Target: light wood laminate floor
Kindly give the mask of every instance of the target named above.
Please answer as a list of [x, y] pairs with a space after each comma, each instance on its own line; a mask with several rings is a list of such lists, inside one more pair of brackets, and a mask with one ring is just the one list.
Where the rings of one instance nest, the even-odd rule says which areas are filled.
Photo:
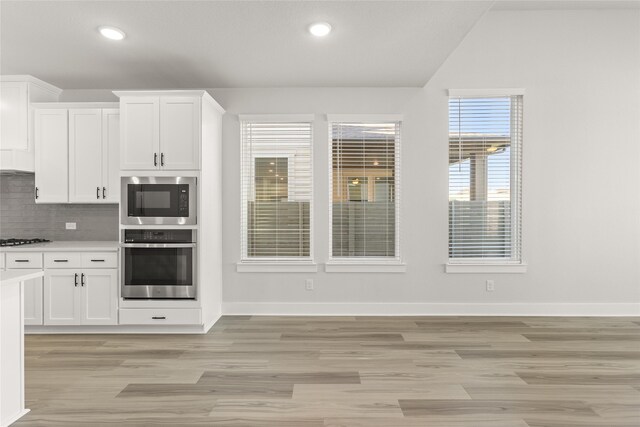
[[399, 427], [403, 426], [456, 427], [633, 427], [640, 426], [640, 318], [465, 317], [238, 317], [223, 317], [207, 335], [31, 335], [26, 337], [26, 404], [33, 410], [14, 426], [144, 426], [167, 425], [305, 427]]

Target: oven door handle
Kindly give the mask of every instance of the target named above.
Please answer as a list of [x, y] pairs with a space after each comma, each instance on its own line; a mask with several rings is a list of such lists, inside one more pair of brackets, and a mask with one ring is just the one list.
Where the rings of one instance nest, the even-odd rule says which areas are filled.
[[124, 248], [192, 248], [196, 247], [196, 243], [179, 243], [157, 244], [133, 243], [128, 243], [119, 245]]

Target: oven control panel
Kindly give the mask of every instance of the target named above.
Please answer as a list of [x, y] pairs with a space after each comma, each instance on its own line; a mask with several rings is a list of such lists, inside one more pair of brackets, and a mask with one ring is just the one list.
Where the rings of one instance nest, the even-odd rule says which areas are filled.
[[124, 229], [124, 243], [191, 243], [195, 242], [195, 230], [187, 229]]

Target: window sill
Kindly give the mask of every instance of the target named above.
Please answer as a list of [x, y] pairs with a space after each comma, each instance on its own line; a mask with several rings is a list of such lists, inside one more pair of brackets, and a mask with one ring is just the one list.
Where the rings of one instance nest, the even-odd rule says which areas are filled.
[[445, 266], [445, 272], [448, 273], [505, 273], [522, 274], [527, 272], [527, 264], [525, 263], [510, 264], [506, 263], [502, 264], [469, 264], [447, 263]]
[[327, 262], [325, 265], [325, 272], [330, 273], [402, 273], [406, 272], [406, 264], [399, 262], [394, 263], [356, 262]]
[[236, 264], [236, 271], [240, 273], [299, 273], [316, 272], [318, 271], [317, 264], [310, 262], [285, 262], [281, 263], [277, 262], [240, 262]]

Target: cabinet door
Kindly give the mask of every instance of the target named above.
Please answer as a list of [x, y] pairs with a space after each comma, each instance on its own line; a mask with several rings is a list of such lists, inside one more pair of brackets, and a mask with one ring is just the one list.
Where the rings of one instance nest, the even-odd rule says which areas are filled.
[[102, 109], [69, 109], [69, 201], [73, 203], [99, 203], [102, 199]]
[[43, 325], [43, 277], [38, 277], [40, 278], [31, 279], [24, 282], [24, 311], [25, 325]]
[[44, 325], [74, 325], [80, 323], [82, 312], [80, 305], [81, 299], [80, 274], [80, 270], [61, 269], [59, 270], [45, 270], [44, 281]]
[[35, 114], [34, 132], [35, 136], [35, 184], [37, 189], [36, 196], [36, 203], [68, 203], [68, 136], [67, 109], [36, 109]]
[[102, 175], [103, 197], [103, 202], [108, 203], [119, 203], [120, 193], [120, 180], [119, 176], [120, 164], [119, 156], [120, 136], [120, 117], [118, 109], [106, 109], [102, 111]]
[[159, 169], [159, 97], [122, 97], [120, 103], [121, 134], [120, 143], [120, 164], [122, 170], [148, 170]]
[[117, 282], [117, 269], [86, 269], [82, 271], [83, 276], [82, 293], [82, 316], [81, 323], [87, 325], [112, 325], [117, 324], [117, 301], [118, 297]]
[[198, 170], [200, 154], [200, 111], [201, 99], [196, 97], [168, 97], [160, 97], [160, 136], [161, 168], [167, 170]]
[[28, 150], [28, 84], [25, 82], [1, 82], [0, 87], [2, 95], [2, 104], [0, 110], [0, 121], [2, 125], [0, 128], [0, 148], [4, 150]]

